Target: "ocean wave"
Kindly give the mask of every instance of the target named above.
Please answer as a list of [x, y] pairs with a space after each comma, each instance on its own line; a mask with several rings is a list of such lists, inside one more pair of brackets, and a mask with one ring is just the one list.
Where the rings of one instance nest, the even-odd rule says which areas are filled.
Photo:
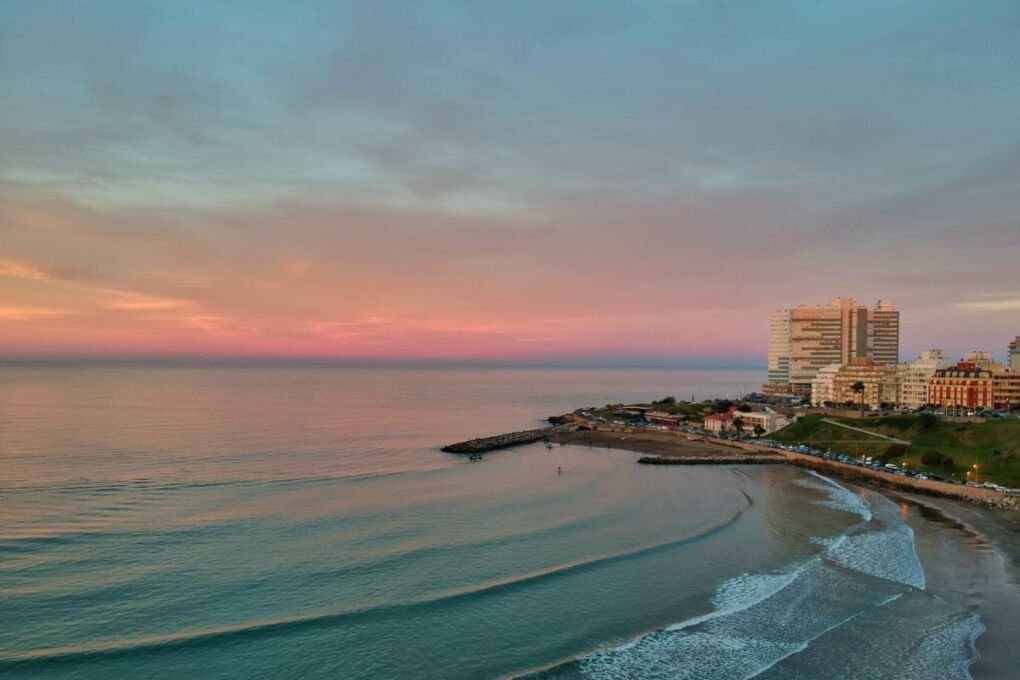
[[736, 522], [744, 511], [740, 508], [728, 518], [696, 534], [679, 539], [650, 544], [626, 551], [601, 555], [592, 558], [561, 564], [545, 569], [486, 582], [467, 588], [441, 592], [432, 597], [414, 602], [380, 606], [368, 606], [337, 612], [321, 612], [214, 628], [177, 632], [165, 635], [154, 635], [87, 645], [44, 649], [22, 654], [0, 656], [0, 674], [6, 669], [44, 667], [78, 662], [99, 657], [117, 657], [174, 650], [178, 648], [216, 644], [233, 639], [251, 639], [319, 626], [340, 625], [367, 619], [381, 619], [403, 617], [417, 610], [451, 606], [467, 599], [486, 597], [621, 561], [654, 554], [698, 541], [721, 531]]
[[708, 680], [755, 677], [786, 658], [807, 648], [814, 640], [851, 621], [870, 609], [896, 600], [895, 584], [879, 587], [835, 569], [820, 559], [813, 559], [787, 573], [741, 577], [730, 581], [721, 588], [719, 601], [729, 608], [641, 637], [634, 643], [597, 653], [580, 660], [576, 665], [583, 676], [595, 680], [616, 680], [620, 678], [671, 678]]
[[962, 614], [931, 630], [904, 663], [901, 677], [907, 679], [937, 677], [946, 680], [971, 680], [970, 667], [978, 657], [975, 645], [976, 640], [986, 629], [978, 614]]
[[840, 566], [862, 573], [907, 585], [924, 591], [926, 584], [925, 574], [917, 556], [912, 530], [905, 523], [890, 527], [849, 536], [844, 540], [827, 551], [827, 557]]
[[[712, 612], [684, 620], [616, 647], [591, 654], [571, 663], [583, 676], [597, 680], [638, 677], [649, 678], [750, 678], [764, 673], [783, 660], [808, 648], [815, 640], [873, 610], [898, 601], [905, 592], [918, 592], [925, 588], [924, 573], [917, 556], [913, 533], [894, 511], [895, 505], [878, 495], [877, 508], [842, 485], [817, 474], [815, 480], [803, 480], [801, 484], [827, 492], [828, 498], [821, 503], [860, 516], [863, 521], [837, 536], [812, 538], [823, 549], [817, 557], [776, 572], [744, 574], [723, 583], [714, 594]], [[932, 634], [932, 649], [949, 636], [978, 636], [972, 624], [946, 627]], [[934, 664], [933, 655], [921, 649], [918, 664]]]
[[867, 500], [835, 481], [817, 473], [812, 470], [806, 470], [808, 474], [820, 481], [820, 483], [813, 483], [809, 480], [802, 478], [794, 482], [802, 486], [826, 492], [829, 498], [817, 503], [833, 509], [858, 515], [866, 522], [871, 520], [873, 515]]

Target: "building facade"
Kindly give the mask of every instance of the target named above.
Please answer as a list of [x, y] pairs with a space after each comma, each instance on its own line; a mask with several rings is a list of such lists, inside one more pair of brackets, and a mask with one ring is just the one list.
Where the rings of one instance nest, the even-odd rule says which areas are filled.
[[1015, 373], [1020, 373], [1020, 336], [1016, 336], [1014, 340], [1008, 344], [1008, 363], [1009, 371]]
[[938, 349], [930, 349], [922, 352], [914, 362], [899, 364], [897, 368], [897, 391], [896, 404], [902, 408], [913, 409], [921, 408], [928, 404], [928, 387], [929, 379], [934, 375], [936, 371], [950, 366], [950, 362], [944, 359], [943, 351]]
[[755, 428], [760, 427], [763, 434], [768, 434], [783, 428], [791, 422], [787, 417], [770, 408], [766, 407], [754, 411], [746, 412], [739, 411], [734, 407], [726, 413], [714, 414], [704, 417], [704, 429], [715, 434], [737, 430], [736, 421], [741, 420], [741, 433], [748, 435], [756, 434]]
[[[832, 379], [832, 402], [836, 404], [852, 404], [878, 408], [884, 404], [890, 405], [895, 403], [897, 396], [897, 366], [877, 362], [867, 357], [859, 357], [840, 367], [835, 373]], [[852, 388], [859, 383], [863, 385], [863, 391], [857, 392]]]
[[994, 381], [992, 371], [981, 368], [973, 362], [960, 361], [954, 366], [937, 370], [928, 382], [928, 403], [948, 408], [964, 407], [969, 408], [994, 408]]
[[810, 397], [813, 381], [823, 367], [835, 364], [846, 365], [856, 358], [869, 358], [884, 365], [894, 365], [898, 362], [899, 338], [899, 312], [889, 303], [880, 301], [873, 310], [858, 304], [851, 298], [836, 298], [826, 305], [801, 307], [775, 312], [769, 318], [769, 381], [762, 390], [767, 394], [788, 394]]
[[790, 335], [790, 314], [788, 309], [771, 313], [769, 321], [768, 363], [767, 385], [789, 385]]
[[1020, 372], [1014, 371], [993, 373], [993, 399], [994, 407], [1001, 410], [1010, 411], [1020, 408]]
[[811, 394], [811, 404], [814, 406], [831, 406], [836, 404], [833, 390], [834, 380], [836, 375], [842, 367], [842, 364], [832, 364], [821, 368], [816, 376], [812, 381]]

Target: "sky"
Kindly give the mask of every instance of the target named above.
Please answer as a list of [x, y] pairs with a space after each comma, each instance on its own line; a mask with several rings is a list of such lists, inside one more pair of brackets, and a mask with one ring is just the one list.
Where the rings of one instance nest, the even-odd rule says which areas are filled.
[[769, 311], [844, 296], [891, 300], [902, 313], [902, 356], [938, 346], [954, 357], [977, 347], [1000, 357], [1020, 327], [1020, 6], [1015, 0], [735, 1], [296, 2], [0, 0], [0, 359], [194, 357], [645, 362], [764, 365]]

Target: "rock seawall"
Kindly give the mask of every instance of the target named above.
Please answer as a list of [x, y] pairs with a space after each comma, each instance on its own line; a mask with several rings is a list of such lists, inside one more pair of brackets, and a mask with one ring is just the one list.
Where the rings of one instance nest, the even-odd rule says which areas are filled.
[[451, 453], [466, 454], [480, 453], [538, 442], [551, 437], [555, 433], [557, 428], [550, 427], [496, 435], [488, 437], [478, 438], [447, 445], [442, 447], [442, 451]]

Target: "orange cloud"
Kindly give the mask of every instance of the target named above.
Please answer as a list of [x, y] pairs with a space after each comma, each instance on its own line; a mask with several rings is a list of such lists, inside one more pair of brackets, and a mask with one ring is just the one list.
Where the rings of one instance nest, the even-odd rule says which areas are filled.
[[69, 310], [20, 306], [0, 306], [0, 320], [7, 321], [30, 321], [48, 317], [57, 317], [67, 315], [73, 313]]
[[36, 266], [27, 263], [4, 259], [0, 259], [0, 277], [6, 277], [38, 281], [50, 280], [49, 274]]

